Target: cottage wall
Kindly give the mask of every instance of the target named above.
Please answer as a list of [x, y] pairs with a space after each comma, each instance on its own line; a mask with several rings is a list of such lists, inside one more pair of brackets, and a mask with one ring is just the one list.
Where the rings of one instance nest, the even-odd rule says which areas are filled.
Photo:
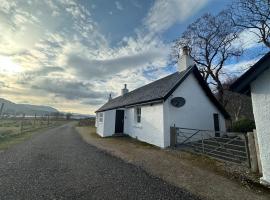
[[270, 184], [270, 150], [269, 146], [270, 142], [270, 69], [268, 69], [254, 81], [252, 82], [251, 87], [251, 93], [252, 99], [253, 109], [255, 120], [258, 139], [259, 148], [262, 166], [263, 175], [262, 180], [264, 182], [268, 182], [266, 183]]
[[116, 111], [114, 110], [110, 110], [102, 112], [103, 114], [103, 122], [99, 122], [99, 121], [98, 117], [96, 120], [97, 126], [97, 132], [100, 136], [105, 137], [113, 135], [115, 131], [115, 119]]
[[163, 124], [163, 104], [153, 104], [155, 105], [151, 105], [143, 106], [141, 108], [141, 123], [137, 124], [134, 115], [135, 117], [135, 108], [127, 108], [125, 111], [124, 129], [124, 133], [129, 135], [134, 138], [137, 138], [138, 140], [146, 142], [160, 147], [164, 147], [164, 136], [163, 129], [164, 131]]
[[[198, 129], [209, 130], [214, 130], [214, 123], [213, 114], [215, 113], [219, 114], [220, 131], [226, 131], [225, 119], [221, 113], [209, 99], [199, 84], [197, 80], [192, 73], [173, 93], [164, 103], [164, 146], [170, 146], [170, 127], [175, 125], [177, 127]], [[177, 108], [171, 105], [171, 99], [175, 97], [181, 97], [185, 98], [186, 102], [183, 107]]]

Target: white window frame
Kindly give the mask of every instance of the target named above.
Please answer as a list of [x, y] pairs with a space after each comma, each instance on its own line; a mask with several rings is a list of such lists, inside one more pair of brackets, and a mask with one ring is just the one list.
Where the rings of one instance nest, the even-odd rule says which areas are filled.
[[141, 124], [142, 119], [141, 116], [141, 107], [135, 107], [135, 111], [134, 114], [135, 112], [134, 119], [135, 123], [137, 124]]
[[98, 119], [99, 123], [103, 123], [104, 121], [104, 113], [99, 113], [98, 115]]

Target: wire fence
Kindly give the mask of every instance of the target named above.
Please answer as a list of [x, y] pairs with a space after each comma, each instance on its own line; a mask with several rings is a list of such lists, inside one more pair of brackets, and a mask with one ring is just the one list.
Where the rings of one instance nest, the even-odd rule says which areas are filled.
[[62, 118], [56, 118], [48, 116], [36, 117], [28, 117], [22, 116], [24, 117], [4, 118], [0, 118], [0, 140], [26, 133], [27, 132], [35, 131], [44, 128], [49, 127], [53, 127], [61, 125], [67, 122], [67, 120]]

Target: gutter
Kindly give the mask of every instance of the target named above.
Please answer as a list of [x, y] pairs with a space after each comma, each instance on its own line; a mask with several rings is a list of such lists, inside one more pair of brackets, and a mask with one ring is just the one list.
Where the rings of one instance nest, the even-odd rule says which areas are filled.
[[94, 113], [102, 112], [106, 111], [111, 110], [122, 108], [128, 108], [137, 106], [141, 105], [145, 105], [154, 104], [162, 103], [164, 102], [163, 97], [162, 98], [152, 99], [154, 100], [143, 101], [138, 103], [134, 103], [121, 106], [119, 106], [107, 109], [101, 110], [94, 111], [96, 112]]

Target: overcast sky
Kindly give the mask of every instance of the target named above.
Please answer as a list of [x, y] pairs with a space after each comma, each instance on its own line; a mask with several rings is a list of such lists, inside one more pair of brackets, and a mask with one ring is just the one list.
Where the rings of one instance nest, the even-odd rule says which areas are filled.
[[[125, 82], [131, 90], [176, 71], [175, 66], [168, 66], [168, 58], [171, 42], [179, 36], [185, 29], [187, 25], [206, 12], [216, 13], [223, 9], [230, 0], [118, 0], [8, 0], [0, 0], [0, 97], [19, 103], [28, 103], [52, 106], [60, 110], [80, 113], [93, 114], [96, 109], [107, 101], [108, 96], [111, 92], [114, 97], [118, 95]], [[230, 70], [237, 70], [242, 64], [252, 62], [254, 58], [247, 56], [236, 65], [232, 62]], [[246, 48], [251, 49], [256, 48], [256, 44], [250, 39], [250, 35], [246, 34], [243, 38], [247, 39]]]

